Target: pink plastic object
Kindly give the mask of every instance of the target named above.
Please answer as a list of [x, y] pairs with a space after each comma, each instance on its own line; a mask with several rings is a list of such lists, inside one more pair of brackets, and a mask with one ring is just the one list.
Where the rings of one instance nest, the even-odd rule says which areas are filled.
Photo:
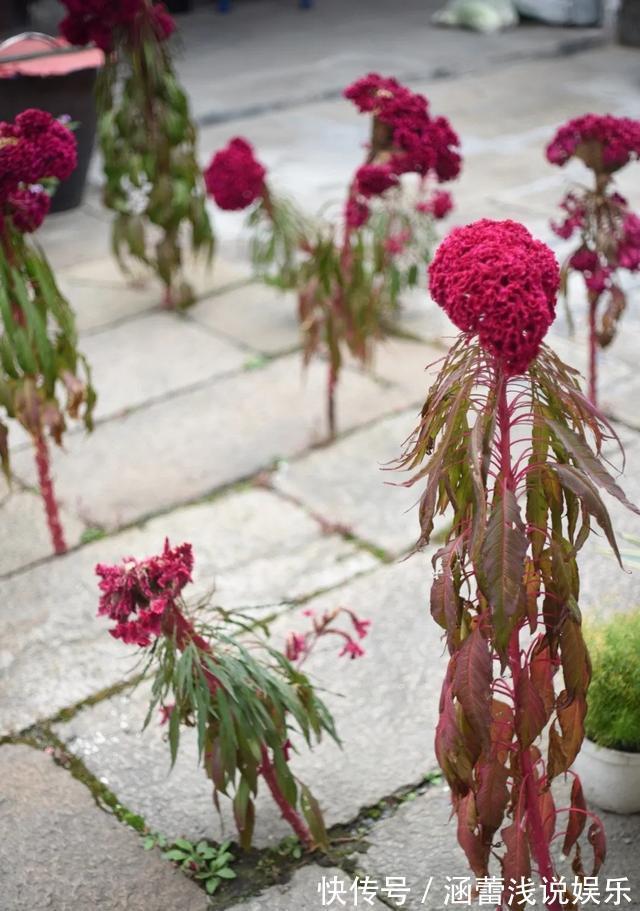
[[90, 68], [100, 69], [104, 62], [104, 53], [96, 48], [75, 50], [65, 39], [52, 37], [39, 33], [25, 33], [0, 44], [0, 78], [8, 78], [20, 75], [37, 76], [64, 75], [79, 70]]

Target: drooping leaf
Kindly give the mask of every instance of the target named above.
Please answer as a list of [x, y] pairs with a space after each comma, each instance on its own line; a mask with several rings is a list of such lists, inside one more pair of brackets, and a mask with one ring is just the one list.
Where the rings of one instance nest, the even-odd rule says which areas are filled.
[[479, 821], [485, 829], [492, 833], [496, 831], [502, 823], [509, 798], [509, 791], [507, 784], [509, 777], [509, 771], [500, 761], [493, 759], [485, 763], [480, 763], [478, 767], [479, 785], [476, 796], [476, 805]]
[[596, 520], [598, 524], [602, 529], [621, 567], [622, 563], [617, 543], [608, 512], [595, 486], [581, 470], [573, 466], [559, 464], [554, 467], [563, 487], [569, 490], [579, 498], [583, 506]]
[[515, 494], [507, 488], [502, 494], [498, 493], [495, 500], [488, 520], [487, 529], [481, 552], [481, 562], [487, 585], [486, 595], [491, 605], [495, 639], [499, 651], [504, 652], [506, 647], [510, 628], [509, 621], [515, 613], [520, 601], [525, 559], [528, 544], [524, 526]]
[[564, 855], [568, 856], [573, 846], [580, 837], [585, 827], [587, 818], [586, 811], [587, 810], [580, 780], [576, 775], [573, 780], [571, 791], [571, 807], [569, 811], [568, 821], [562, 848]]
[[466, 718], [483, 745], [487, 748], [489, 740], [489, 726], [487, 722], [490, 717], [491, 703], [492, 661], [489, 645], [480, 630], [480, 626], [476, 626], [463, 642], [455, 658], [453, 682], [453, 694], [460, 702]]
[[458, 801], [456, 810], [458, 819], [458, 826], [457, 830], [458, 840], [466, 855], [470, 866], [476, 876], [480, 877], [487, 876], [490, 845], [483, 837], [482, 831], [479, 827], [474, 795], [471, 791]]

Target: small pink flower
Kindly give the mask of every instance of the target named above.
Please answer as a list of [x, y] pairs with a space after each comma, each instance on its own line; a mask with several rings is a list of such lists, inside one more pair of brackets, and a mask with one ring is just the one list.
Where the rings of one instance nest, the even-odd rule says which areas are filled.
[[307, 637], [302, 634], [291, 632], [287, 638], [285, 648], [285, 657], [291, 662], [296, 662], [307, 653]]
[[174, 703], [166, 705], [161, 705], [159, 708], [160, 715], [161, 717], [160, 721], [160, 725], [165, 725], [170, 719], [172, 714], [176, 707]]
[[340, 657], [347, 655], [352, 660], [365, 655], [364, 649], [354, 640], [349, 637], [345, 640], [345, 644], [340, 652]]

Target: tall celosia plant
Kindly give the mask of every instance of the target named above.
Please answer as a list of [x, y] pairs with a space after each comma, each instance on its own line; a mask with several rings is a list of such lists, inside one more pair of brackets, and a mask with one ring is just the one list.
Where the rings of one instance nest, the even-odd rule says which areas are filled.
[[[91, 414], [95, 398], [86, 362], [77, 350], [77, 339], [73, 313], [58, 288], [44, 253], [27, 237], [40, 226], [50, 208], [50, 194], [58, 181], [69, 177], [76, 165], [76, 142], [72, 131], [43, 111], [31, 109], [19, 114], [13, 123], [0, 123], [0, 403], [9, 418], [19, 421], [31, 436], [35, 450], [39, 483], [55, 553], [65, 552], [66, 545], [51, 477], [47, 434], [60, 446], [65, 428], [65, 416], [82, 419], [91, 430]], [[0, 420], [0, 456], [5, 472], [9, 476], [8, 427]], [[66, 401], [61, 400], [62, 389], [66, 394]]]
[[105, 205], [116, 213], [113, 228], [113, 250], [122, 268], [127, 271], [128, 256], [154, 271], [165, 285], [165, 306], [183, 308], [194, 302], [193, 290], [184, 276], [183, 249], [188, 232], [190, 248], [196, 254], [203, 251], [210, 257], [213, 250], [213, 235], [206, 207], [206, 199], [196, 155], [196, 130], [191, 118], [187, 98], [177, 80], [166, 43], [176, 26], [163, 5], [147, 0], [60, 0], [69, 12], [60, 27], [65, 38], [77, 46], [93, 42], [106, 52], [106, 62], [98, 81], [99, 134], [106, 182], [103, 196]]
[[621, 273], [625, 270], [634, 273], [640, 269], [640, 217], [630, 210], [627, 200], [616, 191], [613, 175], [631, 161], [640, 158], [640, 122], [608, 115], [588, 114], [569, 122], [560, 128], [547, 148], [547, 158], [553, 164], [563, 166], [573, 157], [580, 159], [593, 173], [593, 187], [577, 187], [566, 195], [561, 204], [564, 214], [562, 222], [552, 222], [551, 228], [564, 240], [579, 234], [579, 246], [569, 257], [563, 269], [563, 285], [566, 296], [568, 272], [582, 273], [587, 290], [589, 317], [589, 362], [588, 379], [589, 397], [595, 405], [597, 397], [597, 349], [607, 347], [615, 337], [618, 323], [626, 306], [626, 296], [620, 284]]
[[[430, 183], [454, 180], [460, 169], [459, 140], [445, 117], [431, 117], [427, 100], [393, 80], [372, 73], [347, 88], [344, 95], [372, 119], [371, 138], [365, 163], [359, 167], [350, 183], [341, 217], [335, 223], [324, 218], [310, 219], [271, 192], [265, 182], [265, 169], [255, 158], [250, 144], [238, 137], [215, 155], [205, 175], [208, 190], [221, 209], [238, 210], [254, 205], [249, 221], [254, 232], [252, 248], [254, 265], [259, 275], [272, 284], [297, 291], [305, 364], [319, 351], [328, 356], [327, 410], [330, 435], [335, 436], [335, 390], [346, 353], [369, 365], [375, 340], [384, 336], [397, 310], [401, 291], [416, 284], [423, 265], [429, 260], [434, 237], [433, 220], [443, 218], [453, 206], [449, 193], [431, 189]], [[412, 194], [403, 189], [402, 177], [411, 173], [418, 178]]]
[[[430, 541], [435, 515], [448, 513], [452, 521], [444, 544], [432, 557], [436, 573], [431, 592], [431, 615], [445, 631], [449, 662], [442, 690], [435, 751], [450, 787], [460, 843], [477, 878], [487, 876], [491, 856], [499, 858], [504, 879], [503, 904], [522, 903], [534, 870], [546, 885], [545, 904], [551, 909], [566, 905], [566, 896], [558, 897], [551, 841], [564, 833], [563, 853], [575, 852], [573, 868], [579, 878], [584, 872], [578, 842], [588, 818], [579, 780], [575, 776], [565, 825], [560, 826], [550, 786], [556, 776], [568, 771], [582, 743], [590, 665], [581, 630], [577, 554], [589, 535], [592, 519], [599, 525], [619, 559], [618, 549], [600, 487], [637, 512], [606, 468], [601, 453], [604, 441], [616, 435], [581, 392], [575, 373], [541, 342], [553, 319], [560, 274], [553, 253], [517, 223], [484, 220], [453, 231], [438, 249], [430, 269], [431, 294], [462, 333], [443, 363], [422, 410], [422, 418], [399, 463], [415, 473], [406, 484], [425, 484], [420, 500], [421, 547]], [[605, 857], [602, 823], [592, 816], [587, 835], [594, 852], [594, 875]], [[549, 738], [545, 757], [539, 741], [544, 730]]]
[[352, 634], [334, 623], [340, 615], [347, 616], [358, 640], [366, 636], [369, 624], [344, 608], [313, 618], [310, 632], [289, 634], [284, 654], [270, 647], [266, 641], [250, 631], [251, 617], [219, 609], [211, 612], [214, 622], [207, 623], [189, 614], [181, 592], [190, 581], [194, 562], [190, 543], [172, 549], [166, 540], [162, 554], [142, 561], [126, 558], [121, 566], [97, 565], [101, 594], [98, 614], [116, 621], [110, 635], [146, 650], [148, 668], [155, 667], [151, 702], [145, 726], [158, 706], [167, 729], [173, 763], [177, 757], [181, 724], [197, 728], [199, 756], [213, 785], [215, 806], [219, 807], [220, 795], [232, 797], [234, 817], [243, 848], [251, 845], [255, 818], [254, 799], [263, 780], [282, 814], [304, 847], [326, 846], [327, 838], [320, 808], [307, 786], [296, 778], [288, 763], [295, 731], [310, 745], [325, 732], [337, 740], [332, 717], [300, 669], [319, 638], [336, 634], [342, 643], [342, 654], [354, 658], [365, 654]]

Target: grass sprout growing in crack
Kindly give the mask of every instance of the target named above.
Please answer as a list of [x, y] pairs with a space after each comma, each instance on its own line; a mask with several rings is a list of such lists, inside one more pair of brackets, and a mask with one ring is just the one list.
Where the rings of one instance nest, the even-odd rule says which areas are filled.
[[[202, 884], [209, 895], [213, 895], [217, 890], [223, 881], [235, 879], [237, 875], [231, 866], [235, 859], [233, 855], [229, 850], [230, 842], [226, 841], [217, 847], [203, 840], [194, 845], [190, 840], [180, 838], [175, 840], [168, 849], [163, 852], [163, 857], [178, 866], [188, 875]], [[150, 835], [145, 839], [144, 847], [148, 850], [155, 846], [166, 847], [167, 843], [163, 836]]]

